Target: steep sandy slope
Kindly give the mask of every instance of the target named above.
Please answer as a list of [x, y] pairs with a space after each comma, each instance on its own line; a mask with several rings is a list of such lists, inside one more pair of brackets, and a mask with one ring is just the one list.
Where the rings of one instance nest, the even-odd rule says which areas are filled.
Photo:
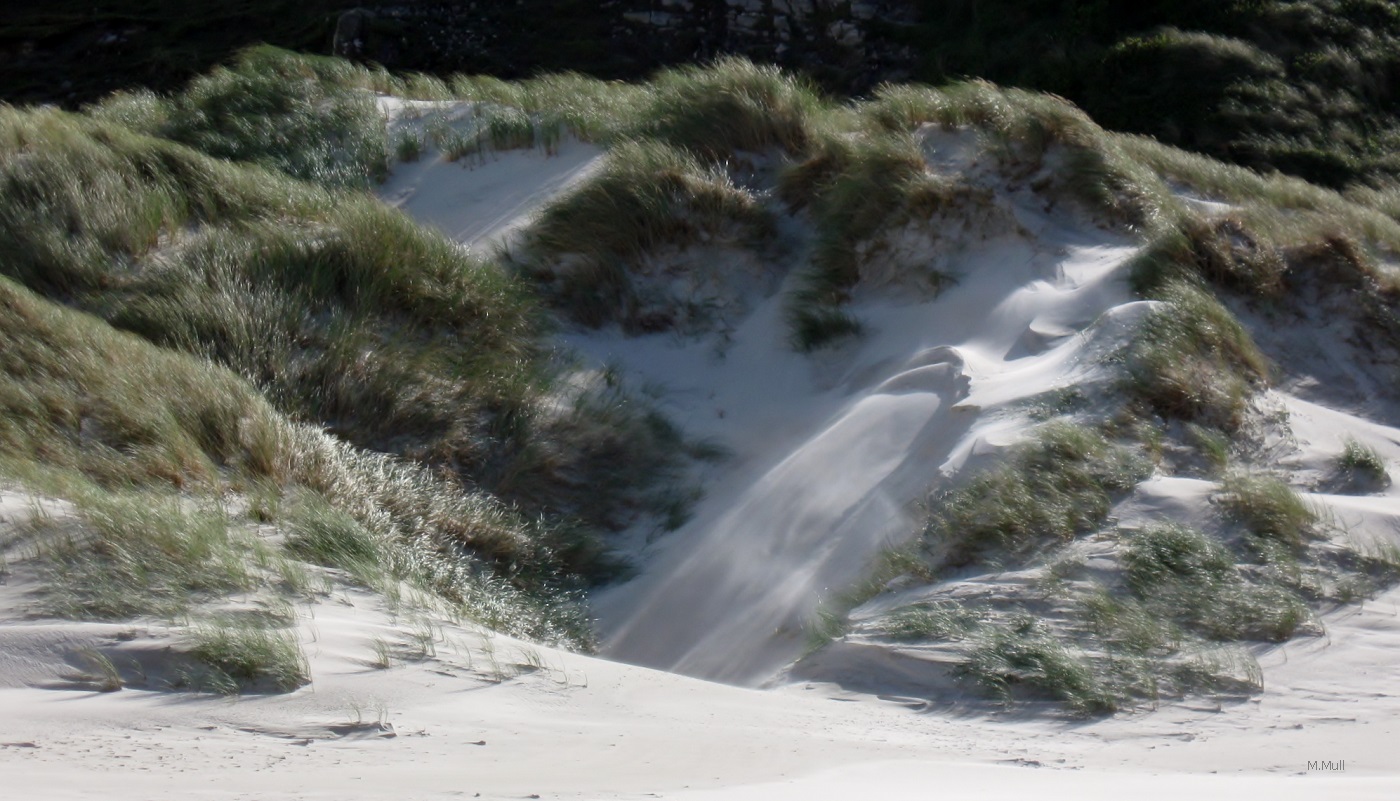
[[731, 683], [761, 684], [799, 654], [820, 602], [856, 580], [879, 548], [907, 536], [914, 528], [910, 504], [968, 460], [1016, 439], [1018, 402], [1058, 388], [1093, 381], [1100, 375], [1092, 359], [1133, 312], [1119, 269], [1133, 251], [1109, 238], [1084, 236], [1026, 212], [1021, 219], [1028, 233], [980, 243], [952, 261], [957, 284], [936, 300], [880, 292], [852, 309], [870, 328], [868, 335], [837, 353], [809, 357], [793, 352], [784, 328], [782, 293], [767, 299], [738, 330], [721, 356], [710, 343], [594, 337], [569, 339], [578, 349], [670, 388], [677, 422], [731, 447], [734, 457], [708, 489], [693, 521], [660, 542], [637, 580], [605, 593], [597, 603], [609, 656]]

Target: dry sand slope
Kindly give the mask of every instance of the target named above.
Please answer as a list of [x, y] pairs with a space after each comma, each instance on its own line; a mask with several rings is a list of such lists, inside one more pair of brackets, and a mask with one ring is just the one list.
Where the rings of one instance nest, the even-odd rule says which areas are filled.
[[[313, 685], [289, 695], [226, 700], [146, 691], [96, 692], [79, 677], [78, 654], [89, 647], [158, 671], [171, 634], [158, 627], [55, 623], [23, 616], [35, 578], [16, 566], [0, 603], [0, 798], [269, 798], [892, 799], [971, 795], [981, 798], [1400, 798], [1400, 658], [1400, 592], [1324, 615], [1329, 635], [1258, 650], [1266, 690], [1248, 701], [1175, 703], [1086, 723], [1002, 715], [948, 697], [935, 710], [914, 699], [792, 680], [783, 670], [805, 650], [804, 632], [823, 600], [858, 578], [875, 551], [912, 530], [911, 504], [936, 483], [1016, 442], [1027, 423], [1017, 404], [1049, 390], [1110, 380], [1102, 362], [1149, 306], [1131, 299], [1122, 270], [1134, 248], [1114, 236], [1007, 196], [1000, 200], [1015, 224], [989, 237], [969, 237], [947, 267], [958, 283], [935, 300], [895, 287], [861, 293], [852, 308], [869, 333], [835, 351], [804, 357], [787, 344], [781, 288], [750, 300], [748, 313], [725, 338], [629, 337], [610, 331], [566, 333], [562, 343], [591, 360], [663, 387], [667, 409], [688, 433], [721, 442], [733, 454], [707, 477], [707, 494], [685, 527], [636, 548], [640, 574], [596, 598], [606, 660], [553, 651], [418, 612], [394, 614], [376, 597], [341, 585], [323, 601], [299, 608], [298, 635], [310, 659]], [[598, 167], [595, 149], [567, 142], [557, 157], [522, 151], [495, 154], [471, 168], [432, 155], [398, 171], [383, 190], [387, 200], [472, 247], [507, 243], [543, 203]], [[1400, 459], [1400, 435], [1386, 409], [1352, 408], [1302, 379], [1284, 383], [1274, 399], [1291, 411], [1293, 441], [1281, 450], [1301, 483], [1320, 473], [1348, 435], [1375, 445], [1387, 459]], [[1205, 507], [1209, 486], [1193, 479], [1157, 478], [1146, 483], [1114, 512], [1120, 520], [1191, 517]], [[1390, 536], [1400, 511], [1400, 489], [1366, 497], [1311, 496], [1357, 535]], [[386, 670], [370, 665], [376, 638], [408, 655]], [[3, 512], [10, 527], [30, 513], [27, 500], [9, 494]], [[1309, 770], [1309, 762], [1346, 760], [1345, 772]]]

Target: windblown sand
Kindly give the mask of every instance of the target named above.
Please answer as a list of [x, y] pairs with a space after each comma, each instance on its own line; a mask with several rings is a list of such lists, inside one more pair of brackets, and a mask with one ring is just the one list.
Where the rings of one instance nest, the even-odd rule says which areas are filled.
[[[825, 600], [858, 578], [880, 546], [911, 535], [919, 498], [1021, 438], [1027, 424], [1024, 401], [1052, 390], [1110, 380], [1102, 358], [1120, 344], [1150, 305], [1132, 300], [1122, 270], [1135, 249], [1112, 234], [1010, 196], [1002, 198], [1015, 230], [959, 239], [944, 264], [957, 283], [935, 299], [893, 286], [862, 293], [852, 307], [869, 334], [832, 352], [801, 356], [787, 343], [782, 288], [750, 300], [743, 320], [722, 336], [625, 336], [613, 330], [564, 332], [559, 345], [662, 389], [664, 407], [688, 434], [721, 443], [731, 455], [703, 476], [706, 495], [683, 528], [658, 537], [632, 532], [639, 575], [594, 600], [604, 647], [599, 659], [527, 644], [421, 612], [393, 614], [378, 597], [341, 585], [329, 598], [299, 608], [298, 635], [311, 661], [313, 684], [290, 695], [220, 699], [139, 689], [101, 694], [83, 681], [78, 654], [88, 647], [129, 656], [156, 671], [177, 634], [158, 626], [85, 624], [36, 619], [27, 614], [36, 581], [19, 552], [7, 555], [13, 570], [0, 598], [0, 798], [434, 799], [441, 798], [705, 799], [1144, 798], [1400, 798], [1400, 591], [1323, 615], [1327, 635], [1256, 649], [1266, 689], [1248, 700], [1174, 702], [1087, 722], [1001, 712], [956, 693], [922, 698], [899, 686], [850, 688], [795, 679], [786, 670], [807, 648], [804, 632]], [[567, 141], [556, 157], [530, 150], [493, 154], [474, 164], [448, 163], [429, 150], [420, 163], [400, 166], [381, 192], [385, 200], [472, 248], [510, 246], [541, 206], [599, 167], [598, 149]], [[1294, 370], [1270, 398], [1290, 412], [1283, 460], [1305, 490], [1351, 436], [1400, 461], [1396, 411], [1340, 390], [1347, 346], [1315, 338], [1296, 347], [1308, 370]], [[1208, 509], [1208, 482], [1163, 476], [1146, 482], [1114, 512], [1119, 519], [1190, 519]], [[1316, 493], [1309, 496], [1355, 536], [1396, 539], [1400, 488], [1360, 497]], [[371, 664], [375, 639], [406, 649], [426, 626], [433, 648], [380, 670]], [[0, 527], [21, 524], [33, 511], [31, 499], [5, 492]], [[1345, 771], [1309, 770], [1309, 762], [1344, 762]], [[404, 104], [387, 104], [400, 125]]]

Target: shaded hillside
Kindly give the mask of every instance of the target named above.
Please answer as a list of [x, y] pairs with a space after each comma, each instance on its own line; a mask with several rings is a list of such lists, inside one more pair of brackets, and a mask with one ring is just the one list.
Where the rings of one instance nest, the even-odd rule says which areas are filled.
[[169, 91], [251, 43], [265, 42], [304, 52], [330, 52], [339, 15], [351, 7], [366, 7], [374, 16], [354, 30], [363, 41], [349, 50], [394, 69], [491, 74], [508, 79], [567, 69], [609, 79], [640, 79], [660, 67], [734, 53], [804, 71], [833, 93], [864, 92], [881, 80], [913, 78], [934, 84], [970, 76], [1062, 94], [1108, 128], [1148, 134], [1169, 143], [1256, 168], [1275, 169], [1333, 186], [1386, 180], [1400, 172], [1400, 162], [1391, 156], [1400, 90], [1400, 10], [1385, 0], [1268, 0], [1129, 4], [1051, 0], [917, 0], [913, 2], [675, 3], [632, 0], [598, 3], [537, 1], [463, 6], [442, 3], [256, 0], [195, 7], [166, 0], [125, 0], [105, 4], [98, 14], [82, 3], [62, 0], [9, 7], [0, 26], [0, 96], [10, 101], [84, 103], [116, 89], [140, 86]]
[[352, 0], [239, 0], [209, 4], [194, 4], [170, 0], [122, 0], [97, 4], [75, 0], [19, 0], [0, 9], [0, 98], [12, 102], [56, 102], [68, 104], [85, 102], [119, 89], [141, 86], [159, 90], [171, 90], [251, 44], [262, 42], [305, 52], [328, 52], [338, 12], [357, 4]]
[[921, 25], [913, 40], [921, 56], [920, 77], [934, 82], [969, 75], [1059, 93], [1075, 101], [1106, 127], [1152, 135], [1166, 142], [1257, 168], [1271, 168], [1334, 186], [1393, 177], [1400, 169], [1393, 157], [1397, 111], [1400, 107], [1400, 9], [1385, 0], [1254, 0], [1250, 2], [1088, 3], [1053, 0], [992, 0], [988, 2], [923, 1]]

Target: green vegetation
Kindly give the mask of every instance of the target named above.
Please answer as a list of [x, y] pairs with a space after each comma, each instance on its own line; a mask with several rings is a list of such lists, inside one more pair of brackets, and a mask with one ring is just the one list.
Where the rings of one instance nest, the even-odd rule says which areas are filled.
[[1187, 281], [1173, 281], [1162, 286], [1153, 294], [1164, 305], [1148, 315], [1126, 353], [1128, 393], [1144, 406], [1164, 418], [1194, 421], [1228, 432], [1236, 430], [1242, 423], [1252, 395], [1264, 383], [1269, 373], [1267, 363], [1245, 329], [1224, 306], [1199, 286]]
[[68, 618], [118, 620], [147, 615], [169, 618], [185, 615], [199, 600], [257, 587], [258, 581], [250, 569], [256, 544], [232, 532], [225, 514], [215, 509], [183, 509], [177, 500], [140, 494], [110, 494], [94, 492], [79, 502], [78, 531], [40, 531], [47, 586], [43, 606], [49, 613]]
[[1014, 448], [1002, 465], [984, 473], [936, 500], [921, 537], [922, 548], [938, 564], [959, 565], [1000, 553], [1022, 553], [1039, 546], [1065, 541], [1103, 525], [1114, 495], [1128, 491], [1151, 471], [1145, 461], [1126, 447], [1113, 443], [1093, 429], [1058, 421], [1040, 428], [1034, 440]]
[[1029, 177], [1042, 167], [1051, 167], [1036, 191], [1072, 198], [1106, 218], [1149, 232], [1161, 226], [1163, 213], [1175, 209], [1175, 201], [1159, 177], [1141, 165], [1121, 147], [1123, 138], [1106, 132], [1075, 106], [1055, 96], [999, 87], [983, 81], [966, 81], [935, 89], [917, 86], [883, 87], [863, 109], [863, 116], [876, 129], [890, 132], [909, 131], [922, 124], [935, 124], [946, 130], [970, 128], [990, 140], [989, 152], [1009, 177]]
[[921, 22], [902, 36], [923, 54], [922, 78], [937, 81], [969, 75], [1051, 92], [1070, 98], [1107, 127], [1152, 135], [1167, 143], [1261, 169], [1276, 169], [1335, 186], [1396, 174], [1390, 143], [1396, 128], [1394, 87], [1381, 77], [1395, 71], [1400, 19], [1391, 4], [1376, 0], [1268, 0], [1236, 3], [1186, 2], [1132, 6], [1110, 3], [1092, 5], [994, 0], [980, 4], [920, 2]]
[[[858, 134], [851, 136], [841, 134], [821, 136], [807, 159], [795, 164], [780, 177], [779, 190], [790, 207], [808, 210], [818, 234], [811, 267], [788, 305], [794, 340], [799, 350], [810, 351], [860, 331], [859, 324], [839, 307], [862, 277], [862, 246], [912, 220], [926, 221], [939, 211], [970, 202], [971, 189], [929, 174], [916, 139], [908, 133]], [[923, 278], [928, 288], [936, 292], [948, 279], [939, 273], [930, 273]]]
[[[1067, 97], [1107, 127], [1151, 135], [1167, 143], [1266, 171], [1275, 169], [1333, 186], [1383, 181], [1400, 173], [1395, 157], [1397, 45], [1400, 17], [1386, 0], [1264, 0], [1224, 3], [1195, 0], [1167, 4], [1067, 3], [1044, 0], [982, 0], [978, 3], [915, 1], [911, 22], [874, 25], [868, 33], [884, 55], [908, 48], [916, 80], [935, 84], [975, 77]], [[310, 52], [326, 51], [337, 12], [354, 4], [333, 0], [291, 4], [283, 0], [249, 0], [236, 16], [216, 9], [194, 11], [166, 0], [127, 0], [95, 14], [70, 0], [16, 12], [0, 39], [0, 49], [18, 55], [5, 59], [3, 83], [10, 98], [90, 100], [128, 83], [167, 91], [258, 40]], [[403, 19], [380, 17], [366, 34], [370, 59], [398, 58], [404, 65], [446, 74], [452, 70], [512, 77], [569, 70], [609, 78], [639, 79], [657, 67], [723, 46], [718, 31], [703, 23], [674, 48], [618, 47], [614, 37], [622, 10], [591, 3], [524, 0], [473, 9], [473, 27], [491, 31], [490, 42], [438, 46], [455, 38], [452, 31], [429, 32]], [[812, 62], [813, 77], [843, 90], [880, 80], [865, 60], [841, 65], [841, 48], [824, 41], [812, 49], [794, 40], [789, 60]], [[720, 119], [744, 111], [745, 97], [718, 99], [712, 95], [677, 113]], [[408, 84], [421, 96], [462, 95], [463, 79], [421, 79]], [[469, 82], [500, 94], [520, 86], [489, 78]], [[568, 74], [564, 80], [588, 86], [603, 82]], [[579, 109], [597, 99], [579, 94]]]
[[1258, 239], [1236, 217], [1225, 217], [1211, 222], [1189, 215], [1181, 215], [1177, 225], [1156, 237], [1132, 265], [1131, 279], [1139, 294], [1152, 297], [1164, 291], [1166, 286], [1174, 281], [1203, 279], [1211, 284], [1245, 293], [1277, 297], [1283, 290], [1282, 279], [1287, 267], [1277, 249]]
[[[1111, 567], [1064, 559], [1034, 600], [980, 606], [933, 599], [900, 609], [870, 627], [886, 638], [956, 643], [967, 679], [1003, 697], [1050, 696], [1081, 715], [1110, 711], [1128, 700], [1257, 681], [1219, 648], [1236, 642], [1285, 640], [1310, 627], [1309, 600], [1358, 595], [1385, 558], [1321, 547], [1318, 515], [1283, 481], [1243, 471], [1225, 473], [1218, 504], [1236, 524], [1223, 538], [1174, 526], [1106, 533], [1113, 504], [1152, 471], [1147, 459], [1188, 442], [1214, 472], [1227, 470], [1271, 367], [1229, 306], [1296, 303], [1300, 286], [1355, 293], [1357, 314], [1400, 343], [1400, 286], [1382, 265], [1400, 243], [1400, 201], [1386, 188], [1337, 192], [1192, 156], [1140, 138], [1108, 133], [1064, 99], [972, 81], [941, 87], [881, 87], [870, 100], [838, 104], [792, 75], [737, 59], [667, 71], [648, 84], [611, 84], [571, 74], [509, 84], [492, 78], [408, 76], [258, 47], [169, 97], [140, 92], [112, 97], [84, 113], [0, 108], [0, 467], [7, 476], [77, 504], [73, 526], [44, 532], [50, 612], [87, 618], [181, 617], [236, 592], [316, 592], [306, 562], [336, 570], [395, 601], [405, 586], [501, 632], [587, 648], [592, 642], [581, 593], [627, 570], [609, 551], [607, 534], [643, 523], [679, 528], [696, 496], [684, 483], [690, 461], [708, 457], [614, 371], [582, 371], [552, 347], [550, 307], [582, 326], [616, 324], [630, 334], [703, 329], [710, 310], [671, 284], [704, 270], [788, 269], [792, 253], [805, 255], [786, 303], [794, 345], [809, 352], [861, 330], [845, 304], [856, 289], [890, 282], [934, 295], [950, 282], [934, 256], [897, 264], [900, 236], [926, 236], [928, 248], [959, 247], [950, 237], [1014, 230], [1014, 220], [993, 201], [996, 187], [1083, 215], [1146, 244], [1132, 268], [1133, 289], [1156, 303], [1122, 356], [1122, 395], [1050, 398], [1031, 414], [1053, 419], [994, 466], [931, 501], [926, 526], [911, 548], [889, 552], [870, 580], [836, 599], [842, 609], [877, 595], [898, 575], [930, 580], [949, 568], [1024, 561], [1096, 532]], [[566, 130], [607, 147], [604, 168], [546, 208], [511, 254], [475, 256], [366, 195], [390, 158], [416, 160], [430, 139], [447, 159], [484, 159], [491, 150], [557, 146]], [[299, 686], [305, 669], [291, 635], [267, 627], [222, 623], [196, 631], [190, 686], [228, 691]], [[1125, 60], [1185, 48], [1281, 79], [1288, 67], [1259, 48], [1170, 31], [1112, 56]], [[435, 118], [391, 141], [367, 89], [421, 98], [473, 100], [467, 126]], [[1380, 456], [1350, 442], [1337, 469], [1385, 481]], [[965, 147], [979, 166], [966, 175], [943, 174], [939, 159]], [[248, 533], [254, 521], [283, 534], [284, 556]], [[843, 617], [826, 609], [820, 636], [835, 636]], [[413, 652], [432, 653], [435, 634], [427, 624]], [[948, 233], [941, 217], [981, 229]], [[1177, 191], [1232, 205], [1203, 207]], [[810, 252], [785, 241], [810, 232]]]
[[[366, 197], [330, 195], [266, 172], [207, 158], [176, 145], [61, 112], [8, 112], [0, 120], [0, 148], [27, 154], [0, 167], [0, 238], [8, 255], [0, 270], [41, 291], [159, 343], [208, 358], [251, 379], [282, 412], [303, 420], [324, 421], [352, 444], [438, 463], [453, 462], [467, 480], [528, 504], [527, 511], [563, 519], [591, 513], [574, 532], [623, 526], [639, 503], [630, 486], [616, 504], [595, 494], [588, 509], [567, 509], [551, 498], [552, 488], [573, 493], [582, 463], [620, 454], [663, 473], [676, 456], [668, 450], [645, 456], [631, 445], [649, 442], [649, 412], [612, 394], [613, 405], [574, 394], [539, 342], [538, 312], [526, 289], [497, 266], [475, 260], [447, 241]], [[581, 409], [606, 412], [607, 427], [590, 431]], [[568, 415], [551, 414], [560, 405], [550, 398], [564, 393]]]
[[1292, 549], [1300, 548], [1313, 533], [1319, 516], [1304, 499], [1284, 482], [1271, 476], [1237, 472], [1228, 475], [1222, 483], [1221, 503], [1228, 514], [1243, 525], [1252, 536], [1261, 540], [1282, 545]]
[[724, 58], [705, 68], [689, 66], [660, 72], [652, 82], [649, 101], [637, 110], [633, 123], [624, 130], [630, 136], [656, 139], [687, 150], [712, 161], [724, 161], [742, 151], [761, 152], [773, 147], [797, 155], [807, 150], [817, 119], [831, 107], [807, 83], [773, 67], [758, 66], [739, 58]]
[[963, 639], [972, 632], [986, 619], [986, 615], [959, 604], [949, 602], [918, 603], [898, 609], [879, 622], [882, 632], [893, 639], [910, 641], [925, 640], [956, 640]]
[[[648, 309], [656, 303], [638, 287], [644, 257], [663, 247], [682, 247], [707, 240], [751, 245], [765, 235], [771, 225], [770, 214], [751, 193], [736, 186], [722, 169], [710, 167], [686, 151], [655, 142], [625, 142], [612, 149], [601, 172], [577, 190], [552, 203], [531, 228], [525, 248], [525, 271], [574, 319], [591, 327], [616, 320], [629, 330], [658, 330], [675, 326], [675, 319], [653, 319], [658, 314], [682, 315], [681, 309]], [[685, 298], [673, 298], [667, 305], [681, 305]]]
[[421, 156], [424, 144], [422, 136], [416, 132], [405, 130], [399, 132], [394, 141], [394, 153], [399, 162], [417, 162]]
[[[217, 496], [224, 487], [314, 492], [394, 544], [419, 583], [517, 633], [570, 642], [588, 641], [582, 618], [559, 586], [567, 538], [528, 522], [490, 496], [473, 493], [427, 469], [363, 451], [276, 413], [245, 380], [195, 357], [165, 350], [86, 315], [58, 307], [0, 278], [0, 341], [4, 342], [0, 392], [5, 411], [0, 429], [6, 473], [53, 495], [81, 500], [91, 495], [97, 544], [77, 533], [54, 544], [57, 612], [117, 616], [178, 613], [170, 605], [190, 590], [226, 591], [242, 585], [241, 556], [221, 517], [211, 518], [144, 495], [127, 497], [126, 490], [167, 491], [178, 488], [197, 496]], [[144, 521], [140, 529], [124, 524], [117, 514]], [[488, 574], [493, 558], [501, 565], [502, 579]]]
[[192, 633], [189, 654], [197, 663], [183, 675], [181, 684], [193, 690], [230, 694], [246, 691], [257, 692], [290, 692], [310, 681], [306, 660], [297, 641], [291, 632], [237, 623], [199, 626]]
[[1100, 714], [1117, 710], [1118, 699], [1083, 659], [1074, 654], [1032, 617], [1025, 616], [993, 629], [970, 653], [968, 659], [960, 668], [961, 673], [985, 688], [1009, 700], [1014, 686], [1023, 686], [1063, 702], [1072, 713], [1083, 715]]
[[285, 541], [287, 551], [300, 559], [314, 564], [343, 569], [356, 576], [364, 576], [380, 569], [391, 562], [392, 557], [371, 531], [350, 515], [327, 504], [320, 497], [310, 496], [299, 503], [288, 519], [289, 529]]
[[195, 79], [182, 92], [172, 97], [163, 119], [148, 132], [189, 145], [218, 158], [257, 163], [296, 177], [329, 186], [369, 186], [382, 179], [387, 170], [388, 142], [374, 98], [338, 81], [350, 68], [339, 60], [304, 57], [293, 60], [270, 48], [255, 48], [242, 53], [236, 63]]
[[1223, 432], [1213, 428], [1202, 426], [1192, 423], [1187, 426], [1188, 438], [1194, 446], [1203, 456], [1210, 470], [1215, 473], [1225, 470], [1229, 465], [1231, 457], [1231, 441], [1228, 435]]
[[1390, 482], [1385, 460], [1375, 448], [1364, 445], [1354, 439], [1348, 439], [1345, 443], [1342, 453], [1337, 456], [1336, 463], [1337, 468], [1345, 478], [1356, 483], [1368, 484], [1372, 486], [1387, 486]]
[[[1257, 549], [1245, 542], [1234, 550], [1219, 538], [1169, 523], [1119, 533], [1120, 546], [1107, 576], [1102, 561], [1089, 578], [1082, 562], [1061, 559], [1051, 571], [1060, 573], [1052, 584], [1005, 585], [1000, 594], [957, 600], [945, 596], [895, 610], [866, 626], [878, 635], [909, 643], [937, 643], [956, 665], [952, 673], [1006, 703], [1038, 699], [1056, 700], [1073, 716], [1106, 714], [1137, 703], [1196, 692], [1254, 692], [1262, 685], [1257, 666], [1238, 644], [1253, 642], [1281, 642], [1318, 628], [1307, 602], [1322, 597], [1334, 597], [1292, 575], [1257, 564]], [[1346, 579], [1360, 579], [1375, 567], [1362, 561], [1339, 568], [1335, 592], [1346, 592]]]
[[1236, 565], [1237, 558], [1221, 542], [1193, 530], [1175, 526], [1150, 527], [1129, 535], [1123, 555], [1125, 578], [1137, 601], [1153, 619], [1173, 621], [1185, 630], [1215, 641], [1256, 640], [1283, 641], [1289, 639], [1311, 618], [1304, 599], [1296, 590], [1241, 571]]

